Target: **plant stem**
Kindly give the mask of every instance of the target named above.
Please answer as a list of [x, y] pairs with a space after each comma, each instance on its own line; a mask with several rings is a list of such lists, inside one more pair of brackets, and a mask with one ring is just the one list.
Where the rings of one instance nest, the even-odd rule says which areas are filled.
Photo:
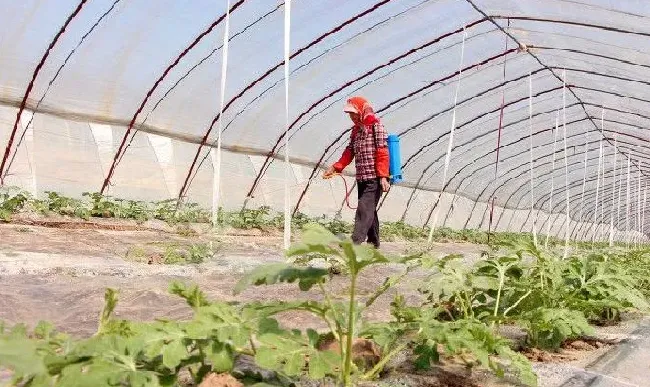
[[249, 342], [251, 346], [251, 348], [253, 355], [255, 355], [257, 351], [254, 343], [253, 338], [252, 336], [249, 336]]
[[506, 317], [507, 313], [518, 306], [518, 304], [532, 293], [532, 290], [530, 290], [520, 298], [511, 306], [505, 310], [503, 316]]
[[499, 285], [495, 304], [493, 316], [497, 318], [500, 301], [502, 290], [505, 280], [505, 274], [504, 270], [500, 269], [499, 272]]
[[468, 308], [465, 307], [465, 304], [463, 296], [464, 296], [464, 293], [458, 292], [456, 295], [457, 299], [460, 304], [461, 310], [462, 308], [464, 318], [469, 318], [469, 313]]
[[403, 350], [407, 347], [407, 343], [403, 343], [395, 348], [384, 357], [368, 372], [361, 377], [365, 380], [370, 380], [375, 378], [383, 369], [387, 362], [395, 355]]
[[411, 270], [410, 267], [405, 270], [405, 272], [395, 277], [387, 279], [387, 280], [370, 298], [366, 301], [365, 306], [368, 307], [372, 305], [376, 300], [376, 299], [382, 295], [390, 288], [396, 283], [402, 280], [405, 276], [409, 274]]
[[318, 284], [320, 289], [323, 294], [324, 298], [334, 317], [334, 323], [335, 327], [332, 326], [332, 323], [324, 314], [321, 316], [328, 326], [330, 332], [334, 335], [335, 339], [339, 341], [341, 340], [339, 320], [337, 316], [336, 310], [334, 307], [330, 297], [325, 288], [322, 282]]
[[343, 382], [346, 387], [352, 386], [351, 377], [352, 350], [353, 334], [355, 323], [355, 305], [356, 287], [357, 273], [352, 272], [351, 276], [350, 297], [347, 336], [346, 348], [344, 360], [343, 375]]
[[251, 356], [255, 356], [256, 354], [254, 351], [246, 348], [242, 348], [236, 347], [235, 346], [234, 351], [237, 353], [246, 355]]
[[539, 269], [540, 280], [541, 290], [544, 291], [544, 275], [545, 265], [541, 264], [539, 259], [538, 257], [537, 262]]

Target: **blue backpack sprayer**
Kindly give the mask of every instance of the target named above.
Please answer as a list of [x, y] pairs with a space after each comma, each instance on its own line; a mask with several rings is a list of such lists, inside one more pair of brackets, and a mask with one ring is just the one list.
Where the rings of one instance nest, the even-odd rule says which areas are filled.
[[399, 136], [394, 134], [389, 134], [387, 140], [388, 144], [389, 158], [389, 163], [390, 183], [393, 184], [398, 183], [402, 181], [401, 158], [400, 145], [400, 141]]
[[[403, 180], [401, 167], [402, 165], [401, 161], [400, 140], [399, 136], [391, 133], [387, 138], [389, 157], [389, 163], [390, 185], [401, 182]], [[349, 202], [349, 197], [353, 189], [348, 189], [347, 181], [345, 179], [342, 174], [338, 174], [343, 180], [345, 188], [345, 202], [347, 207], [354, 210], [357, 207], [352, 207]]]

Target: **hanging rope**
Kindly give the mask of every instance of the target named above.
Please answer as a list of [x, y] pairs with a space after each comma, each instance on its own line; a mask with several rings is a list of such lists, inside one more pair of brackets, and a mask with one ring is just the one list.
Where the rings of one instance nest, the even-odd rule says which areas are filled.
[[639, 238], [639, 237], [641, 233], [641, 171], [637, 169], [638, 173], [638, 179], [637, 177], [638, 182], [637, 201], [637, 230], [638, 234], [635, 239], [636, 239], [636, 244], [638, 248]]
[[553, 141], [552, 157], [551, 170], [551, 186], [549, 199], [548, 204], [548, 213], [546, 233], [545, 244], [545, 248], [548, 248], [548, 243], [551, 230], [551, 223], [550, 219], [552, 216], [553, 205], [554, 183], [555, 161], [556, 143], [558, 131], [559, 121], [559, 109], [556, 113], [555, 126], [553, 131], [552, 129]]
[[610, 213], [610, 219], [609, 242], [609, 246], [612, 247], [614, 243], [614, 209], [616, 188], [617, 168], [617, 155], [618, 151], [617, 144], [617, 137], [615, 134], [614, 141], [613, 168], [612, 193], [611, 197], [612, 205], [612, 209]]
[[463, 32], [461, 50], [461, 55], [458, 76], [454, 98], [454, 108], [452, 114], [452, 119], [447, 150], [446, 154], [441, 189], [438, 198], [438, 202], [435, 206], [433, 221], [431, 222], [428, 238], [428, 243], [431, 244], [433, 237], [433, 231], [436, 226], [439, 212], [439, 208], [438, 204], [442, 198], [442, 196], [446, 183], [450, 160], [451, 153], [453, 146], [453, 141], [456, 123], [456, 116], [458, 97], [460, 87], [462, 78], [462, 72], [464, 60], [464, 56], [466, 36], [467, 36], [465, 27], [463, 27]]
[[565, 239], [564, 253], [563, 257], [566, 259], [568, 256], [570, 234], [569, 236], [570, 216], [570, 201], [568, 177], [568, 163], [567, 140], [566, 117], [566, 70], [564, 70], [563, 75], [563, 106], [562, 110], [563, 118], [563, 132], [564, 152], [565, 174], [565, 196], [566, 213], [564, 239]]
[[620, 236], [621, 222], [621, 202], [622, 190], [624, 175], [624, 165], [621, 165], [621, 170], [619, 176], [620, 176], [618, 184], [618, 191], [617, 206], [616, 204], [617, 210], [617, 229], [619, 230], [619, 234]]
[[[213, 167], [214, 171], [213, 182], [212, 223], [214, 227], [218, 222], [218, 215], [220, 199], [221, 173], [222, 147], [223, 117], [223, 113], [225, 101], [225, 88], [226, 84], [229, 46], [230, 12], [230, 0], [226, 0], [226, 14], [222, 48], [223, 46], [222, 57], [220, 93], [220, 102], [218, 128], [216, 154], [213, 158]], [[214, 155], [214, 147], [210, 152]]]
[[626, 238], [627, 247], [629, 250], [629, 241], [630, 223], [629, 219], [630, 213], [630, 187], [631, 167], [630, 169], [631, 163], [630, 158], [628, 153], [627, 158], [627, 173], [626, 196], [626, 210], [625, 214], [626, 222], [625, 228], [626, 232]]
[[[500, 109], [499, 122], [497, 141], [496, 155], [495, 170], [495, 180], [498, 176], [498, 172], [500, 149], [501, 138], [502, 132], [502, 128], [504, 113], [505, 100], [506, 80], [506, 73], [507, 55], [505, 55], [503, 65], [503, 76], [502, 97]], [[505, 40], [505, 52], [509, 51], [508, 50], [508, 37], [506, 33]], [[510, 26], [510, 22], [508, 19], [508, 29]]]
[[[496, 151], [495, 172], [494, 176], [495, 180], [498, 178], [498, 172], [500, 149], [501, 137], [503, 124], [504, 110], [505, 104], [506, 76], [507, 55], [504, 55], [502, 83], [503, 83], [502, 90], [502, 95], [499, 118], [499, 125], [498, 130]], [[495, 201], [495, 197], [493, 196], [491, 201], [489, 222], [488, 225], [488, 243], [492, 229]], [[508, 35], [506, 34], [504, 39], [505, 41], [505, 47], [504, 51], [507, 52], [508, 50]], [[510, 26], [510, 21], [508, 20], [507, 30]]]
[[645, 234], [645, 204], [648, 198], [648, 184], [646, 181], [643, 185], [643, 208], [641, 211], [641, 238], [643, 238], [643, 241], [647, 241], [648, 239]]
[[291, 224], [290, 201], [290, 193], [289, 180], [292, 173], [289, 156], [289, 113], [289, 78], [290, 42], [291, 0], [285, 0], [284, 27], [284, 56], [285, 100], [285, 125], [287, 132], [285, 135], [285, 158], [284, 201], [284, 248], [289, 249], [291, 238]]
[[[598, 210], [598, 205], [600, 204], [600, 217], [597, 229], [598, 233], [597, 240], [601, 241], [603, 238], [605, 219], [604, 220], [605, 214], [604, 201], [603, 199], [600, 203], [596, 203], [596, 210]], [[605, 165], [604, 148], [605, 144], [603, 142], [603, 154], [601, 162], [600, 173], [600, 184], [601, 190], [605, 190]], [[601, 137], [605, 140], [604, 129], [604, 115], [605, 111], [604, 106], [601, 111]], [[604, 199], [604, 192], [602, 194]]]
[[[533, 148], [533, 136], [532, 113], [532, 75], [529, 71], [529, 125], [530, 133], [529, 137], [530, 141], [530, 177], [531, 191], [530, 189], [531, 197], [531, 215], [534, 210], [534, 173], [533, 169], [534, 165]], [[536, 227], [536, 218], [537, 217], [533, 216], [532, 230], [534, 246], [538, 246]]]
[[[581, 198], [580, 203], [579, 214], [578, 219], [577, 217], [578, 222], [584, 222], [582, 218], [584, 210], [584, 204], [585, 188], [586, 182], [588, 154], [587, 150], [588, 146], [588, 134], [585, 130], [585, 141], [583, 153], [584, 153], [583, 170], [583, 176]], [[576, 240], [580, 238], [578, 234], [581, 234], [581, 229], [576, 226], [574, 236]]]
[[592, 242], [595, 242], [598, 229], [598, 213], [599, 193], [600, 189], [601, 173], [603, 153], [603, 141], [602, 136], [604, 132], [604, 108], [601, 113], [601, 138], [599, 142], [599, 153], [597, 175], [596, 184], [595, 207], [594, 213], [594, 217], [593, 221], [596, 226], [591, 238]]

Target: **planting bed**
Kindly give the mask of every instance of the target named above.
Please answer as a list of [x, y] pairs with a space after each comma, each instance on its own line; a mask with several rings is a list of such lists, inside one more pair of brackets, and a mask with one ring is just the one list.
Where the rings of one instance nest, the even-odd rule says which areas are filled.
[[[192, 317], [192, 310], [182, 298], [168, 294], [169, 283], [175, 280], [197, 284], [210, 300], [247, 302], [262, 301], [321, 299], [317, 291], [302, 292], [293, 284], [281, 284], [270, 287], [252, 287], [235, 296], [232, 290], [245, 273], [260, 265], [287, 261], [280, 250], [281, 237], [271, 232], [228, 230], [216, 236], [204, 225], [173, 227], [161, 222], [138, 224], [127, 221], [97, 220], [90, 222], [79, 220], [19, 217], [11, 223], [0, 225], [0, 318], [9, 326], [21, 322], [33, 327], [41, 320], [51, 321], [58, 330], [80, 337], [88, 337], [96, 332], [106, 287], [119, 290], [119, 302], [114, 313], [115, 318], [142, 321], [158, 319], [186, 320]], [[627, 347], [629, 339], [641, 346], [648, 341], [646, 329], [637, 328], [641, 317], [625, 315], [623, 323], [617, 326], [597, 328], [593, 337], [566, 342], [558, 352], [533, 349], [524, 352], [532, 361], [540, 386], [586, 386], [598, 382], [605, 386], [643, 385], [646, 373], [637, 368], [623, 374], [620, 369], [635, 352]], [[470, 372], [456, 359], [444, 359], [428, 371], [415, 370], [404, 354], [394, 358], [381, 378], [364, 385], [409, 386], [498, 386], [517, 385], [515, 378], [500, 379], [479, 367]], [[408, 303], [416, 304], [422, 300], [414, 284], [425, 277], [426, 270], [418, 269], [410, 273], [408, 279], [382, 296], [364, 312], [368, 321], [386, 321], [390, 319], [390, 305], [395, 292], [404, 295]], [[398, 272], [400, 268], [390, 265], [373, 266], [359, 277], [357, 295], [366, 298], [385, 278]], [[163, 255], [171, 246], [183, 255], [182, 247], [200, 245], [208, 246], [211, 251], [195, 263], [181, 261], [166, 265], [164, 259], [146, 259]], [[460, 252], [468, 265], [477, 261], [484, 246], [461, 243], [437, 243], [432, 250], [434, 256]], [[287, 328], [312, 328], [322, 330], [328, 327], [308, 313], [283, 312], [277, 318]], [[345, 300], [348, 282], [346, 275], [335, 275], [327, 285], [336, 299]], [[396, 254], [417, 250], [421, 244], [416, 242], [389, 242], [382, 247], [383, 252]], [[521, 330], [503, 325], [501, 333], [517, 342], [522, 336]], [[137, 259], [132, 259], [134, 249], [139, 251]], [[8, 380], [10, 373], [4, 370], [4, 381]]]

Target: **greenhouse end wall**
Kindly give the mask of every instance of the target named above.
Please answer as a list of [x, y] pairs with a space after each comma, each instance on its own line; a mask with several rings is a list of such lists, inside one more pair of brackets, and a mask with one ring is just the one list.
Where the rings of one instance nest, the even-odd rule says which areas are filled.
[[[20, 123], [22, 127], [33, 118], [5, 182], [6, 186], [17, 186], [39, 198], [47, 191], [54, 191], [77, 198], [84, 192], [94, 192], [100, 189], [125, 130], [125, 126], [68, 119], [49, 114], [34, 114], [30, 111], [24, 111]], [[439, 193], [428, 187], [414, 188], [407, 175], [407, 184], [393, 187], [379, 210], [381, 221], [402, 221], [415, 226], [423, 226], [430, 214], [438, 218], [437, 225], [458, 229], [475, 229], [488, 230], [491, 211], [493, 216], [492, 230], [501, 231], [530, 232], [536, 219], [535, 231], [563, 237], [566, 230], [566, 215], [560, 212], [551, 214], [537, 209], [531, 212], [529, 208], [503, 208], [497, 202], [492, 209], [490, 203], [476, 202], [462, 194], [443, 193], [435, 211], [432, 207], [439, 197]], [[165, 135], [164, 131], [146, 128], [137, 133], [116, 170], [107, 194], [118, 198], [153, 201], [177, 198], [197, 146], [198, 139], [180, 138], [172, 133]], [[260, 182], [260, 187], [252, 198], [246, 200], [246, 193], [266, 159], [262, 151], [252, 154], [223, 150], [222, 155], [221, 207], [228, 210], [266, 206], [281, 212], [284, 204], [284, 163], [273, 162]], [[313, 216], [341, 216], [344, 220], [353, 221], [354, 211], [346, 206], [344, 200], [346, 187], [341, 179], [322, 180], [318, 174], [310, 181], [314, 163], [301, 161], [291, 163], [290, 185], [290, 198], [294, 206], [309, 181], [309, 186], [298, 211]], [[192, 177], [185, 199], [210, 209], [213, 197], [214, 160], [207, 150], [202, 165]], [[569, 230], [581, 239], [608, 239], [609, 224], [597, 226], [591, 223], [576, 223], [570, 219]], [[5, 141], [17, 109], [5, 106], [0, 109], [1, 140]], [[350, 195], [350, 206], [356, 206], [356, 191]], [[616, 239], [625, 239], [625, 231], [617, 230]], [[349, 189], [353, 187], [353, 177], [346, 176]], [[638, 232], [630, 232], [629, 237], [640, 237]]]

